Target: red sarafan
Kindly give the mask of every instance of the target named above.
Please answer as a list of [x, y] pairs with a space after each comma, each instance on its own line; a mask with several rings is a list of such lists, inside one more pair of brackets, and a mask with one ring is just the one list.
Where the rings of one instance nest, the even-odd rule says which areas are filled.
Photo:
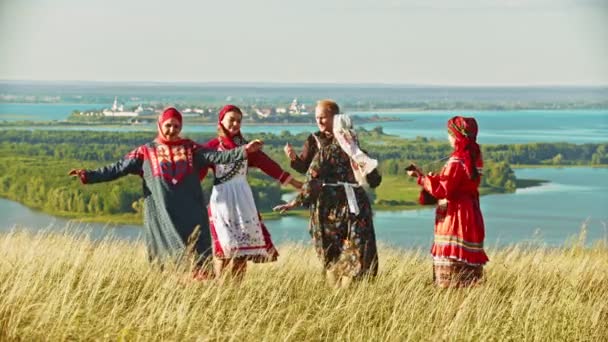
[[454, 151], [438, 175], [419, 175], [418, 182], [426, 192], [438, 199], [436, 213], [434, 235], [434, 242], [431, 250], [434, 260], [434, 280], [441, 287], [470, 285], [479, 281], [483, 274], [483, 265], [489, 261], [483, 247], [485, 236], [485, 228], [479, 202], [479, 194], [478, 190], [482, 175], [483, 160], [479, 146], [476, 141], [478, 129], [477, 123], [474, 118], [455, 116], [448, 121], [448, 132]]

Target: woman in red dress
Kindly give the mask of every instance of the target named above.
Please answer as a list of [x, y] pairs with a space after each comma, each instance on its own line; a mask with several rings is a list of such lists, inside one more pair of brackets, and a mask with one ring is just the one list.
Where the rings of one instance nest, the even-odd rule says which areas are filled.
[[408, 171], [409, 176], [418, 177], [418, 183], [423, 189], [438, 200], [435, 223], [434, 240], [431, 252], [433, 256], [434, 282], [441, 287], [456, 287], [472, 285], [478, 282], [483, 277], [483, 266], [489, 260], [483, 249], [485, 233], [483, 217], [480, 209], [478, 188], [481, 180], [481, 170], [483, 163], [481, 152], [479, 146], [476, 141], [478, 129], [476, 119], [469, 117], [455, 116], [448, 121], [447, 125], [450, 142], [454, 150], [439, 175], [429, 174], [425, 176], [419, 168]]

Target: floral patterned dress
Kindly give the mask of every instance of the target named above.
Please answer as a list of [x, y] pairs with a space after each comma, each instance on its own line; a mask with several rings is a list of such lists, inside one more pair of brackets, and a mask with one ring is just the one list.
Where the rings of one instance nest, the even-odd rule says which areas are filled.
[[[317, 139], [318, 150], [311, 161], [306, 176], [306, 181], [301, 192], [296, 199], [296, 203], [310, 208], [310, 217], [309, 230], [313, 240], [316, 251], [323, 263], [325, 270], [333, 272], [337, 276], [360, 278], [364, 276], [376, 276], [378, 269], [378, 259], [371, 205], [365, 189], [357, 184], [353, 171], [350, 158], [341, 148], [334, 138]], [[380, 184], [381, 178], [375, 169], [367, 178], [369, 185], [374, 188]], [[353, 199], [358, 209], [356, 214], [352, 211]], [[350, 193], [351, 200], [350, 206], [348, 198]]]

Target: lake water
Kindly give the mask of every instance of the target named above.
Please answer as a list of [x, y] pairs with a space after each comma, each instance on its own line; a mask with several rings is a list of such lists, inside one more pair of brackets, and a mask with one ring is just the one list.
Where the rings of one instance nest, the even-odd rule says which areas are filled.
[[[584, 221], [587, 225], [589, 240], [605, 238], [608, 216], [608, 169], [578, 168], [544, 169], [523, 169], [515, 171], [518, 177], [551, 180], [546, 184], [538, 187], [518, 190], [515, 194], [484, 196], [481, 201], [487, 229], [487, 243], [501, 245], [534, 239], [552, 245], [562, 244], [567, 238], [578, 233]], [[383, 113], [350, 113], [363, 116], [378, 115], [402, 119], [395, 122], [369, 123], [361, 125], [368, 129], [381, 125], [385, 132], [407, 138], [421, 136], [446, 140], [445, 121], [455, 114], [472, 115], [476, 117], [480, 125], [479, 143], [516, 143], [565, 141], [573, 143], [608, 142], [608, 110], [530, 110], [525, 111], [429, 112]], [[16, 226], [37, 230], [42, 229], [65, 229], [66, 225], [71, 229], [85, 230], [95, 239], [111, 233], [120, 238], [133, 239], [140, 235], [141, 229], [136, 226], [108, 227], [102, 224], [79, 224], [33, 211], [17, 203], [0, 198], [0, 231], [7, 231]], [[378, 239], [386, 243], [404, 247], [428, 246], [432, 238], [433, 208], [411, 211], [379, 212], [374, 216]], [[87, 110], [105, 108], [108, 104], [16, 104], [0, 103], [0, 121], [32, 120], [37, 121], [63, 120], [74, 110]], [[277, 244], [284, 241], [308, 241], [307, 220], [293, 216], [266, 222]], [[260, 132], [279, 133], [286, 130], [294, 133], [314, 131], [315, 125], [260, 125], [256, 126], [245, 126], [243, 130], [248, 137]], [[59, 129], [125, 131], [149, 131], [152, 137], [155, 133], [154, 125], [143, 126], [107, 127], [25, 127], [32, 129]], [[183, 132], [215, 132], [214, 125], [186, 125]]]
[[[584, 224], [587, 228], [587, 240], [608, 239], [608, 168], [540, 168], [538, 169], [519, 169], [515, 171], [518, 178], [546, 179], [550, 182], [537, 187], [517, 190], [514, 194], [491, 195], [480, 198], [486, 225], [486, 245], [499, 246], [521, 242], [541, 243], [554, 246], [562, 245], [569, 238], [579, 233]], [[141, 228], [136, 226], [109, 226], [102, 224], [80, 224], [33, 211], [17, 203], [0, 198], [0, 232], [6, 232], [12, 229], [51, 230], [64, 230], [67, 224], [69, 230], [84, 231], [95, 239], [111, 234], [119, 238], [132, 240], [140, 236]], [[382, 211], [375, 214], [374, 220], [378, 240], [382, 243], [399, 247], [429, 247], [432, 240], [434, 208], [425, 208], [419, 210], [390, 212]], [[278, 220], [271, 220], [266, 222], [275, 242], [279, 244], [288, 241], [309, 241], [307, 230], [308, 223], [307, 219], [295, 217], [285, 217]]]
[[[425, 112], [389, 113], [376, 112], [372, 113], [351, 112], [354, 115], [369, 116], [378, 114], [382, 116], [399, 118], [399, 121], [367, 123], [360, 126], [370, 129], [381, 125], [386, 133], [406, 138], [414, 138], [418, 136], [447, 140], [445, 125], [446, 121], [455, 114], [469, 115], [477, 117], [480, 129], [478, 140], [483, 144], [504, 144], [538, 142], [566, 142], [577, 143], [604, 142], [608, 140], [608, 110], [523, 110], [521, 111], [469, 111], [449, 112], [443, 111]], [[80, 110], [99, 109], [107, 106], [96, 104], [14, 104], [0, 103], [0, 121], [33, 120], [63, 120], [75, 109]], [[245, 125], [243, 131], [248, 137], [260, 132], [268, 132], [279, 133], [283, 131], [289, 131], [293, 133], [316, 131], [316, 125]], [[155, 125], [137, 125], [139, 126], [107, 127], [92, 126], [26, 127], [32, 129], [130, 131], [150, 131], [152, 136], [156, 130]], [[195, 132], [215, 133], [216, 129], [214, 125], [185, 125], [184, 134]]]
[[109, 106], [106, 104], [81, 104], [55, 103], [51, 104], [41, 103], [0, 103], [0, 121], [18, 121], [22, 120], [39, 121], [61, 121], [66, 120], [69, 115], [75, 110], [83, 111], [100, 110]]

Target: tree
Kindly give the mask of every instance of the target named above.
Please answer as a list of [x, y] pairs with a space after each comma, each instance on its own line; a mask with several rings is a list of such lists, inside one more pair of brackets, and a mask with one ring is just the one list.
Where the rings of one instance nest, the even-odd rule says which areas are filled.
[[552, 159], [552, 164], [557, 165], [558, 165], [562, 164], [563, 160], [563, 157], [561, 153], [557, 153]]
[[377, 126], [372, 129], [372, 133], [375, 135], [382, 135], [384, 134], [383, 129], [381, 126]]

